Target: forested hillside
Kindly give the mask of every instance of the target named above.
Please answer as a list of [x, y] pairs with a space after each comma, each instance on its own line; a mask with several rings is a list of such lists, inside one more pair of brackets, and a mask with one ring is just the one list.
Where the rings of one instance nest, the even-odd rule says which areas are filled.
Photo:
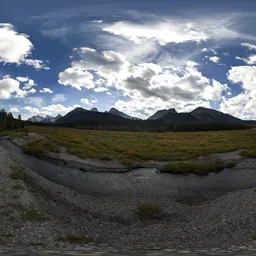
[[7, 112], [3, 109], [1, 110], [0, 111], [0, 130], [8, 130], [20, 128], [24, 128], [24, 121], [21, 120], [21, 116], [19, 114], [19, 118], [17, 119], [14, 118], [11, 112]]

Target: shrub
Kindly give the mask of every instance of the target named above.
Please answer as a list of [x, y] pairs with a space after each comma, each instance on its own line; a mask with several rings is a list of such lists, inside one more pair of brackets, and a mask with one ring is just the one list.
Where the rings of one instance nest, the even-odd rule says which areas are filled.
[[74, 236], [70, 235], [66, 237], [60, 237], [59, 240], [63, 242], [72, 243], [79, 243], [79, 244], [91, 242], [92, 240], [92, 239], [86, 236]]
[[29, 221], [45, 221], [48, 219], [42, 215], [41, 214], [41, 213], [34, 209], [29, 209], [31, 210], [28, 210], [24, 213], [23, 218], [24, 220]]
[[170, 163], [164, 166], [164, 168], [160, 171], [164, 172], [178, 174], [183, 174], [194, 173], [200, 175], [206, 175], [210, 173], [211, 172], [217, 172], [221, 171], [226, 168], [232, 168], [235, 164], [231, 162], [226, 163], [221, 161], [211, 161], [213, 162], [203, 163], [204, 164], [198, 163], [179, 162], [177, 163]]
[[245, 150], [240, 153], [241, 156], [243, 156], [251, 158], [256, 158], [256, 149], [251, 149], [249, 150]]
[[12, 179], [16, 180], [20, 180], [25, 182], [26, 183], [31, 183], [33, 179], [32, 177], [25, 173], [25, 171], [21, 168], [15, 167], [11, 167], [12, 171], [11, 176]]
[[138, 212], [137, 212], [140, 217], [147, 218], [157, 218], [162, 216], [163, 215], [163, 211], [160, 206], [153, 204], [143, 203], [138, 206]]
[[24, 186], [20, 185], [16, 185], [12, 187], [13, 189], [20, 190], [25, 190]]

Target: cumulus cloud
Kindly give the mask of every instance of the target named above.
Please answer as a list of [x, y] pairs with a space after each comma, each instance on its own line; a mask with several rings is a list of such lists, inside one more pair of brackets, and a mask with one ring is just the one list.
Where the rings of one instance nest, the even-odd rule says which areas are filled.
[[208, 57], [210, 61], [211, 61], [217, 64], [220, 62], [220, 58], [217, 56], [212, 56]]
[[29, 81], [29, 78], [27, 77], [16, 77], [16, 81], [17, 80], [21, 82], [25, 82]]
[[66, 86], [71, 86], [77, 89], [78, 90], [82, 90], [80, 89], [85, 88], [89, 89], [94, 88], [93, 77], [93, 76], [90, 72], [82, 70], [72, 67], [73, 68], [68, 68], [59, 74], [59, 78], [58, 82]]
[[7, 23], [0, 23], [0, 62], [8, 63], [25, 64], [30, 65], [36, 68], [37, 69], [50, 69], [42, 62], [44, 61], [39, 60], [27, 59], [27, 57], [32, 54], [31, 53], [33, 49], [33, 45], [28, 36], [24, 34], [16, 32], [14, 27], [11, 24]]
[[30, 79], [29, 78], [25, 84], [24, 83], [23, 89], [30, 89], [34, 86], [36, 86], [36, 82], [35, 84], [34, 80]]
[[83, 98], [82, 100], [81, 98], [81, 103], [88, 105], [92, 105], [98, 102], [96, 98], [95, 98], [91, 100], [87, 99], [88, 98]]
[[[91, 84], [90, 87], [96, 92], [105, 91], [110, 87], [114, 87], [127, 98], [127, 104], [135, 104], [138, 98], [141, 103], [137, 105], [137, 110], [140, 111], [139, 107], [143, 101], [146, 105], [143, 108], [153, 107], [147, 104], [149, 99], [156, 101], [160, 108], [165, 105], [167, 106], [171, 102], [175, 101], [175, 104], [179, 106], [193, 105], [194, 102], [199, 102], [207, 105], [206, 101], [220, 101], [223, 94], [229, 92], [229, 88], [226, 84], [222, 84], [215, 80], [204, 77], [201, 72], [197, 69], [198, 63], [192, 61], [188, 61], [183, 65], [160, 67], [162, 66], [152, 63], [143, 63], [135, 64], [129, 63], [123, 55], [113, 52], [99, 52], [93, 49], [87, 48], [75, 49], [81, 59], [76, 60], [71, 63], [72, 67], [69, 68], [71, 76], [66, 76], [65, 79], [70, 81], [66, 84], [72, 84], [73, 87], [80, 89], [85, 83], [84, 78], [77, 84], [78, 79], [72, 73], [74, 70], [80, 74], [91, 74], [90, 80]], [[88, 99], [82, 99], [82, 103], [89, 105], [93, 103]], [[64, 76], [60, 75], [61, 79]]]
[[68, 107], [63, 106], [65, 105], [59, 104], [51, 104], [53, 105], [43, 106], [39, 108], [29, 106], [25, 106], [24, 109], [26, 111], [30, 113], [31, 113], [31, 117], [33, 115], [45, 115], [56, 116], [59, 114], [64, 115], [71, 111], [77, 107], [82, 107], [79, 105], [75, 105]]
[[33, 92], [21, 89], [20, 88], [20, 82], [17, 80], [10, 77], [4, 77], [6, 78], [0, 79], [0, 99], [9, 99], [13, 97], [18, 98], [23, 98], [27, 96], [28, 94], [33, 93]]
[[42, 93], [50, 93], [50, 94], [54, 92], [49, 88], [43, 88], [43, 89], [39, 91]]
[[242, 46], [248, 48], [250, 50], [256, 50], [256, 45], [255, 45], [248, 43], [241, 43]]
[[50, 69], [43, 61], [39, 60], [27, 59], [23, 59], [22, 62], [23, 63], [33, 67], [37, 70], [42, 70], [40, 69], [48, 70]]
[[1, 41], [0, 48], [0, 61], [2, 61], [8, 63], [18, 63], [25, 58], [30, 54], [33, 48], [33, 46], [29, 39], [27, 35], [17, 33], [12, 25], [7, 23], [0, 23], [0, 43]]
[[243, 89], [247, 90], [245, 91], [250, 91], [254, 93], [256, 96], [256, 66], [237, 66], [231, 68], [228, 73], [227, 76], [230, 81], [234, 83], [240, 83]]
[[52, 97], [52, 101], [57, 102], [61, 102], [66, 101], [66, 98], [64, 94], [56, 94]]
[[256, 55], [251, 55], [246, 58], [236, 57], [236, 59], [241, 60], [247, 64], [251, 65], [256, 64]]
[[228, 78], [232, 83], [239, 84], [244, 91], [233, 97], [228, 98], [224, 97], [220, 105], [220, 111], [224, 111], [241, 118], [248, 119], [255, 119], [256, 113], [256, 78], [255, 80], [256, 74], [256, 66], [238, 66], [236, 67], [232, 67], [229, 71], [227, 75]]

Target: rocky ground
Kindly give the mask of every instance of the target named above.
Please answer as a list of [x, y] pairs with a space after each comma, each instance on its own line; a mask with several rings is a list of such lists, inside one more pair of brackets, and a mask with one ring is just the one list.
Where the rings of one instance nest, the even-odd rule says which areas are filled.
[[[198, 255], [202, 253], [213, 253], [230, 250], [230, 252], [248, 250], [255, 255], [256, 243], [256, 189], [243, 190], [230, 193], [220, 197], [205, 201], [195, 200], [196, 203], [178, 202], [173, 199], [162, 196], [157, 198], [137, 197], [93, 197], [78, 193], [62, 186], [53, 183], [43, 178], [24, 166], [10, 155], [4, 148], [0, 147], [0, 218], [0, 251], [57, 251], [62, 252], [73, 251], [114, 253], [125, 252], [129, 255], [128, 251], [144, 251], [156, 254], [161, 252], [167, 255], [178, 255], [178, 251], [182, 254], [194, 251]], [[138, 216], [138, 207], [141, 203], [156, 204], [161, 208], [162, 214], [156, 218]]]

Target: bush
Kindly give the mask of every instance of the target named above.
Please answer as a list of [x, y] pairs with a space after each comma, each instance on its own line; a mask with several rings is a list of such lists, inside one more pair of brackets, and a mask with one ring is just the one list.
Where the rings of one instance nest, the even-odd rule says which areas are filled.
[[70, 236], [64, 237], [59, 238], [60, 241], [70, 243], [79, 243], [79, 244], [91, 242], [92, 240], [92, 239], [86, 236], [74, 236], [68, 235]]
[[153, 204], [143, 203], [138, 206], [138, 212], [137, 212], [140, 217], [147, 218], [157, 218], [162, 216], [163, 215], [163, 211], [160, 206]]
[[31, 210], [27, 210], [24, 214], [23, 219], [27, 221], [46, 221], [47, 219], [47, 218], [41, 215], [38, 211], [34, 209], [29, 209]]
[[12, 187], [13, 189], [20, 190], [25, 190], [25, 188], [21, 185], [16, 185]]
[[204, 164], [196, 163], [190, 163], [186, 162], [172, 163], [165, 165], [161, 172], [164, 172], [178, 174], [183, 174], [194, 173], [200, 175], [206, 175], [210, 173], [211, 172], [217, 172], [221, 171], [226, 168], [232, 168], [235, 164], [231, 162], [224, 163], [226, 162], [218, 161], [211, 161], [213, 162], [203, 163]]
[[240, 153], [241, 156], [243, 156], [251, 158], [256, 158], [256, 149], [251, 149], [249, 150], [245, 150]]

